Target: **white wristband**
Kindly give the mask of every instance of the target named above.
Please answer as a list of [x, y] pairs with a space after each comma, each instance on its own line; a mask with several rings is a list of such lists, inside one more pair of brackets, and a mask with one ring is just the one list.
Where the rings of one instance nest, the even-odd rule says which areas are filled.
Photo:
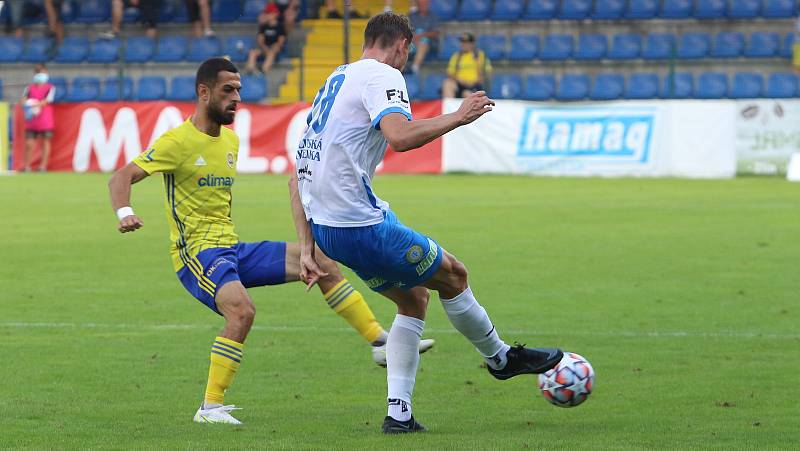
[[133, 209], [129, 206], [124, 206], [126, 207], [122, 207], [116, 211], [117, 216], [119, 220], [121, 220], [126, 217], [129, 216], [134, 215], [134, 213]]

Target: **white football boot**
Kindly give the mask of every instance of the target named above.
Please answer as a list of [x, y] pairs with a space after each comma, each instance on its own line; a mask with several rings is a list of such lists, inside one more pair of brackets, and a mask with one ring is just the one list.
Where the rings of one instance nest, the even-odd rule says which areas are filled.
[[[373, 361], [378, 365], [382, 367], [386, 367], [386, 344], [380, 346], [373, 346], [372, 351]], [[435, 339], [421, 339], [419, 345], [419, 352], [421, 355], [433, 347], [435, 343]]]
[[229, 413], [234, 410], [241, 410], [233, 405], [225, 405], [213, 408], [205, 409], [201, 405], [194, 416], [193, 421], [199, 423], [230, 424], [238, 425], [243, 424]]

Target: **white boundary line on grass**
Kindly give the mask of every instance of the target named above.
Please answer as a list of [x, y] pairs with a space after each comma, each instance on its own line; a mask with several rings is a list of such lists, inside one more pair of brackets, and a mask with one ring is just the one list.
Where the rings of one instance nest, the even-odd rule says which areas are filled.
[[[705, 332], [671, 331], [635, 332], [617, 331], [548, 331], [505, 329], [503, 335], [530, 336], [542, 335], [551, 336], [617, 337], [625, 338], [755, 338], [800, 340], [800, 334], [789, 333], [785, 334], [750, 332]], [[213, 330], [218, 329], [220, 325], [206, 324], [128, 324], [49, 322], [0, 322], [0, 328], [25, 329], [104, 329], [161, 330]], [[267, 331], [352, 332], [352, 328], [344, 327], [288, 326], [272, 326], [254, 325], [251, 329]], [[426, 328], [424, 332], [432, 334], [444, 334], [459, 333], [454, 329]]]

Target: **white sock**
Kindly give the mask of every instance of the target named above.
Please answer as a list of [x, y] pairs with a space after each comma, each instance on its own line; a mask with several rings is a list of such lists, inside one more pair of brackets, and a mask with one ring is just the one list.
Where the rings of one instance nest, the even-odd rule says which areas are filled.
[[469, 287], [465, 291], [451, 299], [440, 299], [444, 309], [452, 325], [472, 343], [490, 366], [495, 369], [502, 369], [507, 364], [506, 353], [511, 347], [501, 340], [485, 310], [477, 301]]
[[411, 401], [419, 359], [419, 344], [424, 326], [424, 321], [413, 317], [397, 314], [389, 333], [386, 349], [388, 393], [388, 415], [399, 421], [408, 421], [411, 416]]

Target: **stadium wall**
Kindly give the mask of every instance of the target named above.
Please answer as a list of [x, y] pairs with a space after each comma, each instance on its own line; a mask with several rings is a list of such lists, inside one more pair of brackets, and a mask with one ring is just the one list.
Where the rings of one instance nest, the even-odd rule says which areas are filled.
[[4, 102], [0, 102], [0, 172], [3, 172], [9, 169], [9, 139], [8, 141], [9, 133], [9, 104]]

